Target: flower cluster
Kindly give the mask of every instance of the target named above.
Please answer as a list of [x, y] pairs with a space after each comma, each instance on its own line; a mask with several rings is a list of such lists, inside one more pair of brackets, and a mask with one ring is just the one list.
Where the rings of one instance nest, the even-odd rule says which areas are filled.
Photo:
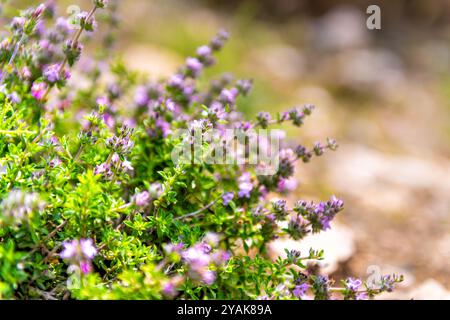
[[15, 224], [26, 223], [32, 218], [31, 215], [34, 214], [38, 215], [40, 211], [43, 210], [45, 204], [40, 198], [38, 194], [34, 193], [28, 193], [21, 190], [13, 190], [8, 193], [6, 198], [0, 203], [0, 227], [2, 222], [9, 224]]
[[216, 273], [211, 269], [211, 265], [216, 268], [229, 260], [229, 253], [222, 250], [213, 250], [209, 244], [201, 242], [185, 250], [181, 254], [182, 260], [187, 266], [189, 271], [188, 272], [189, 277], [193, 280], [200, 281], [210, 286], [216, 279]]
[[73, 265], [78, 266], [83, 274], [87, 274], [92, 271], [92, 267], [91, 263], [92, 259], [96, 256], [97, 252], [96, 248], [94, 247], [92, 239], [82, 239], [78, 240], [67, 241], [63, 243], [63, 250], [60, 254], [60, 257], [68, 262]]
[[309, 222], [312, 228], [313, 232], [317, 232], [321, 230], [326, 230], [330, 228], [330, 222], [335, 218], [336, 214], [343, 210], [344, 202], [334, 196], [330, 200], [325, 202], [319, 202], [317, 205], [312, 202], [308, 203], [308, 202], [301, 200], [296, 203], [294, 209], [298, 214]]
[[[332, 287], [332, 280], [318, 270], [311, 271], [304, 262], [322, 259], [322, 253], [311, 251], [306, 257], [291, 251], [285, 259], [270, 260], [266, 254], [268, 244], [274, 239], [288, 237], [299, 241], [307, 234], [328, 230], [334, 217], [343, 209], [343, 201], [335, 197], [323, 202], [298, 201], [292, 209], [281, 197], [295, 191], [299, 185], [295, 178], [296, 168], [328, 150], [336, 150], [338, 144], [332, 139], [308, 147], [287, 145], [284, 133], [277, 131], [281, 149], [274, 150], [268, 137], [255, 135], [257, 130], [271, 131], [272, 125], [281, 126], [286, 122], [300, 127], [312, 113], [314, 106], [306, 104], [275, 115], [262, 111], [251, 121], [239, 110], [241, 100], [251, 92], [253, 81], [224, 74], [204, 86], [197, 81], [216, 60], [215, 55], [230, 37], [227, 31], [220, 31], [208, 44], [198, 47], [169, 79], [149, 80], [145, 75], [131, 71], [118, 59], [103, 58], [97, 61], [83, 55], [84, 36], [94, 37], [106, 20], [107, 39], [96, 41], [92, 47], [99, 50], [98, 57], [113, 56], [111, 29], [117, 22], [117, 1], [92, 0], [90, 9], [68, 19], [56, 16], [58, 11], [54, 1], [26, 10], [9, 22], [7, 29], [0, 37], [0, 243], [0, 253], [7, 252], [0, 262], [0, 299], [35, 298], [118, 299], [251, 299], [262, 297], [273, 299], [326, 299], [340, 297], [351, 299], [371, 298], [382, 291], [391, 291], [400, 278], [385, 276], [375, 289], [356, 279], [348, 278], [339, 289]], [[277, 154], [276, 163], [257, 159], [257, 163], [237, 162], [218, 164], [206, 161], [197, 151], [208, 150], [223, 142], [229, 131], [244, 133], [258, 143], [249, 145], [235, 139], [231, 153], [241, 156], [255, 148]], [[198, 162], [174, 163], [173, 155], [181, 143]], [[81, 270], [79, 288], [67, 287], [68, 268]], [[220, 133], [218, 141], [207, 138], [212, 131]], [[200, 142], [193, 140], [197, 133], [202, 137]], [[41, 291], [32, 290], [37, 282]]]

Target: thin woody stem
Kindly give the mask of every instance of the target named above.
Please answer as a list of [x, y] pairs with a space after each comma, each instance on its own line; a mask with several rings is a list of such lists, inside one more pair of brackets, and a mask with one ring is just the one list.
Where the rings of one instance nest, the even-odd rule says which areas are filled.
[[219, 199], [217, 199], [202, 208], [198, 210], [182, 216], [176, 217], [173, 219], [177, 220], [181, 220], [187, 218], [192, 217], [203, 212], [204, 211], [208, 209], [216, 203]]
[[[78, 42], [83, 31], [83, 28], [80, 27], [80, 28], [73, 37], [72, 42], [74, 44]], [[68, 57], [66, 55], [58, 70], [58, 74], [61, 74], [65, 67], [68, 61]], [[92, 18], [92, 17], [97, 9], [97, 6], [94, 6], [86, 18], [86, 22], [87, 21]], [[51, 91], [53, 87], [49, 86], [44, 94], [44, 95], [42, 99], [43, 101], [47, 100], [48, 95]]]
[[59, 225], [51, 232], [47, 235], [40, 244], [36, 246], [29, 252], [27, 256], [29, 256], [31, 255], [41, 248], [42, 244], [50, 239], [55, 236], [57, 232], [61, 230], [67, 223], [67, 220], [65, 220]]

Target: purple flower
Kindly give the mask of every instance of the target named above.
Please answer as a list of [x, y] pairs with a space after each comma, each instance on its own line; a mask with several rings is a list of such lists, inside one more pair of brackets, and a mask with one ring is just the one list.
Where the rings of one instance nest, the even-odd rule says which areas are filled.
[[272, 207], [274, 212], [276, 213], [285, 214], [287, 210], [287, 205], [286, 200], [277, 200], [273, 202], [272, 203]]
[[198, 271], [199, 270], [203, 268], [208, 266], [211, 260], [210, 257], [205, 251], [203, 246], [196, 245], [196, 246], [189, 248], [182, 253], [182, 257], [185, 262], [193, 269]]
[[296, 179], [292, 177], [291, 178], [285, 179], [286, 178], [281, 178], [278, 183], [277, 190], [280, 192], [287, 192], [294, 191], [297, 187], [298, 184]]
[[64, 35], [68, 34], [72, 31], [71, 26], [68, 21], [68, 20], [62, 17], [58, 17], [55, 24], [56, 31]]
[[205, 284], [210, 285], [212, 285], [214, 282], [216, 278], [216, 274], [215, 272], [210, 270], [207, 270], [202, 273], [202, 280]]
[[222, 250], [218, 250], [212, 254], [212, 261], [217, 265], [221, 265], [227, 262], [231, 258], [231, 254], [229, 252]]
[[380, 289], [383, 291], [391, 292], [394, 288], [394, 285], [396, 281], [395, 277], [394, 277], [390, 275], [386, 275], [381, 277], [381, 285]]
[[16, 104], [21, 102], [21, 98], [20, 97], [16, 92], [12, 92], [12, 93], [8, 95], [8, 97], [11, 102], [11, 103]]
[[251, 182], [251, 178], [249, 173], [248, 172], [244, 172], [238, 180], [238, 188], [239, 186], [238, 197], [241, 198], [250, 198], [250, 193], [253, 189], [253, 185]]
[[267, 128], [271, 119], [271, 115], [267, 112], [259, 112], [257, 116], [258, 123], [260, 124], [263, 129]]
[[176, 296], [177, 292], [175, 285], [173, 282], [170, 281], [166, 283], [163, 286], [162, 292], [164, 296], [168, 297], [172, 297]]
[[174, 253], [181, 254], [184, 247], [184, 243], [181, 242], [177, 244], [170, 243], [172, 244], [166, 244], [164, 247], [165, 252], [168, 254]]
[[87, 274], [92, 271], [92, 267], [91, 262], [97, 253], [97, 251], [93, 244], [92, 239], [82, 239], [78, 240], [77, 239], [70, 241], [65, 241], [63, 244], [63, 250], [60, 254], [61, 258], [69, 262], [70, 264], [78, 266], [83, 274]]
[[57, 157], [53, 158], [49, 163], [49, 166], [52, 168], [54, 168], [60, 165], [61, 164], [61, 160]]
[[200, 73], [203, 68], [203, 64], [196, 58], [188, 57], [186, 60], [186, 66], [190, 73], [193, 77], [197, 77]]
[[172, 133], [171, 126], [168, 122], [160, 118], [159, 117], [156, 121], [156, 126], [161, 132], [163, 138], [165, 138], [170, 134]]
[[44, 71], [43, 74], [43, 75], [48, 82], [52, 84], [60, 80], [59, 70], [60, 66], [57, 64], [52, 64], [54, 65], [47, 66]]
[[223, 46], [225, 41], [229, 38], [229, 34], [227, 31], [223, 30], [222, 30], [211, 40], [210, 45], [210, 47], [214, 50], [220, 50]]
[[32, 87], [31, 89], [32, 95], [36, 100], [41, 100], [43, 97], [47, 89], [47, 85], [43, 82], [35, 82]]
[[96, 166], [95, 171], [94, 169], [94, 174], [99, 174], [106, 173], [110, 171], [110, 165], [106, 164], [108, 163], [103, 163], [101, 164]]
[[358, 292], [355, 297], [356, 300], [366, 300], [368, 299], [368, 295], [367, 292], [363, 291], [364, 292]]
[[135, 169], [132, 166], [131, 162], [127, 161], [129, 160], [126, 160], [126, 159], [122, 161], [120, 165], [121, 169], [123, 169], [125, 171], [132, 171]]
[[[12, 224], [19, 224], [27, 221], [30, 216], [34, 213], [38, 214], [44, 207], [45, 204], [40, 199], [39, 195], [35, 193], [27, 193], [21, 190], [15, 189], [10, 191], [6, 197], [0, 204], [0, 222], [4, 219]], [[0, 165], [0, 170], [3, 170], [1, 166]]]
[[309, 289], [309, 285], [306, 283], [302, 283], [304, 284], [296, 285], [295, 287], [292, 293], [293, 293], [294, 296], [298, 298], [302, 298], [305, 295], [307, 290]]
[[234, 197], [234, 193], [232, 192], [229, 192], [225, 193], [222, 197], [223, 205], [227, 206], [232, 200]]
[[284, 149], [280, 150], [279, 155], [279, 163], [278, 172], [280, 176], [284, 178], [288, 178], [292, 176], [294, 172], [294, 167], [296, 158], [294, 153], [292, 149], [288, 148], [289, 149]]
[[241, 129], [239, 130], [247, 131], [251, 129], [252, 128], [252, 124], [250, 122], [244, 121], [242, 122], [238, 122], [235, 126], [236, 129]]
[[150, 99], [149, 98], [146, 87], [142, 86], [137, 88], [135, 93], [134, 100], [135, 104], [140, 107], [145, 106], [148, 104]]
[[110, 104], [110, 103], [109, 99], [105, 96], [99, 96], [96, 100], [97, 105], [100, 106], [109, 106]]
[[196, 52], [198, 56], [203, 57], [207, 57], [211, 55], [212, 51], [210, 47], [206, 45], [199, 47]]
[[228, 115], [222, 104], [216, 101], [214, 101], [210, 106], [208, 113], [209, 117], [213, 122], [219, 120], [224, 120], [227, 116]]
[[323, 155], [325, 147], [319, 142], [316, 142], [314, 145], [313, 150], [316, 156], [320, 156]]
[[85, 261], [81, 261], [83, 262], [80, 262], [80, 267], [81, 271], [83, 274], [87, 274], [91, 272], [92, 271], [92, 267], [90, 262]]
[[249, 94], [249, 93], [252, 89], [253, 84], [251, 80], [247, 80], [241, 79], [236, 82], [236, 86], [241, 94], [245, 96], [245, 95]]
[[14, 17], [11, 22], [11, 27], [15, 30], [21, 30], [24, 26], [26, 22], [26, 19], [23, 17]]
[[150, 203], [150, 196], [149, 192], [145, 191], [135, 195], [134, 200], [135, 204], [139, 207], [145, 207], [149, 205]]
[[30, 69], [26, 66], [22, 68], [20, 72], [21, 77], [23, 77], [25, 79], [30, 79], [32, 75]]
[[81, 252], [83, 255], [85, 257], [90, 260], [92, 260], [97, 253], [97, 251], [94, 246], [93, 243], [92, 239], [81, 239], [80, 242]]
[[228, 89], [224, 88], [221, 92], [219, 98], [220, 101], [226, 104], [234, 105], [236, 98], [238, 94], [238, 90], [235, 88]]
[[35, 8], [36, 9], [32, 12], [32, 16], [34, 19], [38, 19], [42, 14], [45, 10], [46, 8], [45, 4], [40, 4], [39, 6]]
[[158, 182], [155, 182], [151, 184], [149, 188], [149, 192], [151, 197], [156, 199], [157, 198], [158, 198], [163, 194], [164, 190], [164, 188], [162, 184]]
[[175, 112], [177, 110], [177, 106], [175, 102], [173, 100], [169, 98], [170, 99], [167, 99], [165, 103], [167, 110], [172, 111], [170, 112]]
[[346, 286], [349, 290], [353, 291], [357, 291], [360, 287], [362, 285], [362, 281], [360, 279], [352, 278], [347, 278], [346, 282]]
[[94, 246], [92, 239], [82, 239], [78, 240], [77, 239], [70, 241], [65, 241], [63, 244], [63, 250], [60, 254], [61, 259], [76, 261], [89, 261], [93, 259], [97, 253], [97, 251]]
[[113, 116], [111, 116], [111, 114], [107, 112], [106, 111], [103, 115], [103, 119], [106, 125], [110, 128], [114, 128], [115, 122], [115, 120]]
[[183, 75], [179, 74], [175, 74], [169, 79], [168, 84], [171, 87], [178, 88], [182, 88], [184, 84], [184, 79]]
[[288, 112], [289, 118], [295, 126], [299, 126], [303, 125], [304, 115], [298, 108], [294, 108]]

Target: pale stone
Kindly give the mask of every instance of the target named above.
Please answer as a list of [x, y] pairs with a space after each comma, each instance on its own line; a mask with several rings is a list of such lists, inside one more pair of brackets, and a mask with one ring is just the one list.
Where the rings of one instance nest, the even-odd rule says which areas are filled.
[[300, 251], [302, 256], [308, 256], [310, 248], [317, 250], [324, 249], [324, 260], [318, 261], [318, 264], [323, 268], [323, 272], [328, 274], [337, 270], [340, 263], [349, 259], [355, 253], [355, 245], [353, 232], [348, 228], [333, 222], [330, 230], [313, 235], [308, 236], [301, 241], [297, 241], [290, 239], [278, 239], [269, 244], [269, 250], [270, 256], [274, 259], [279, 256], [286, 257], [285, 249], [291, 250], [295, 249]]
[[442, 285], [434, 279], [428, 279], [419, 286], [413, 289], [406, 294], [405, 295], [405, 299], [426, 300], [450, 300], [450, 291], [448, 290]]

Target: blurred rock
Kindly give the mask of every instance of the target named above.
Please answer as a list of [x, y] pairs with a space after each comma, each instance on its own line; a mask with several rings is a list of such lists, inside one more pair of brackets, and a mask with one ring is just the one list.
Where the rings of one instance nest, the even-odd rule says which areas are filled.
[[338, 67], [338, 79], [342, 84], [350, 87], [356, 90], [377, 90], [381, 95], [386, 94], [387, 90], [393, 89], [404, 82], [404, 73], [400, 59], [391, 51], [384, 49], [365, 49], [353, 50], [344, 54], [339, 56]]
[[450, 300], [450, 292], [438, 282], [433, 279], [428, 279], [420, 285], [410, 291], [404, 295], [404, 299], [427, 300]]
[[[283, 80], [287, 80], [291, 81], [296, 79], [300, 79], [304, 74], [305, 68], [305, 60], [300, 50], [289, 46], [278, 45], [276, 46], [268, 46], [258, 49], [252, 53], [258, 63], [266, 70], [274, 76]], [[252, 64], [254, 65], [256, 61], [252, 60]]]
[[427, 204], [440, 210], [434, 214], [447, 214], [450, 207], [450, 200], [448, 196], [450, 192], [450, 163], [445, 163], [440, 164], [433, 161], [405, 155], [388, 155], [366, 147], [354, 145], [345, 145], [331, 160], [329, 168], [331, 184], [341, 191], [356, 197], [366, 205], [384, 211], [388, 208], [392, 211], [407, 210], [415, 203], [415, 194], [424, 190], [432, 191], [434, 202]]
[[310, 37], [312, 42], [316, 45], [318, 49], [327, 50], [340, 50], [353, 47], [358, 47], [367, 44], [369, 41], [368, 29], [366, 27], [366, 18], [363, 11], [350, 6], [341, 6], [334, 9], [319, 19], [317, 21], [311, 31]]
[[313, 235], [311, 235], [300, 241], [297, 241], [289, 239], [280, 239], [272, 242], [269, 246], [269, 253], [272, 258], [275, 259], [279, 256], [286, 257], [285, 249], [292, 250], [292, 249], [299, 250], [303, 256], [308, 255], [311, 248], [317, 250], [323, 249], [324, 253], [325, 259], [318, 262], [324, 272], [328, 274], [337, 270], [340, 263], [346, 261], [354, 254], [355, 250], [354, 236], [352, 230], [342, 225], [333, 222], [331, 229], [321, 233]]

